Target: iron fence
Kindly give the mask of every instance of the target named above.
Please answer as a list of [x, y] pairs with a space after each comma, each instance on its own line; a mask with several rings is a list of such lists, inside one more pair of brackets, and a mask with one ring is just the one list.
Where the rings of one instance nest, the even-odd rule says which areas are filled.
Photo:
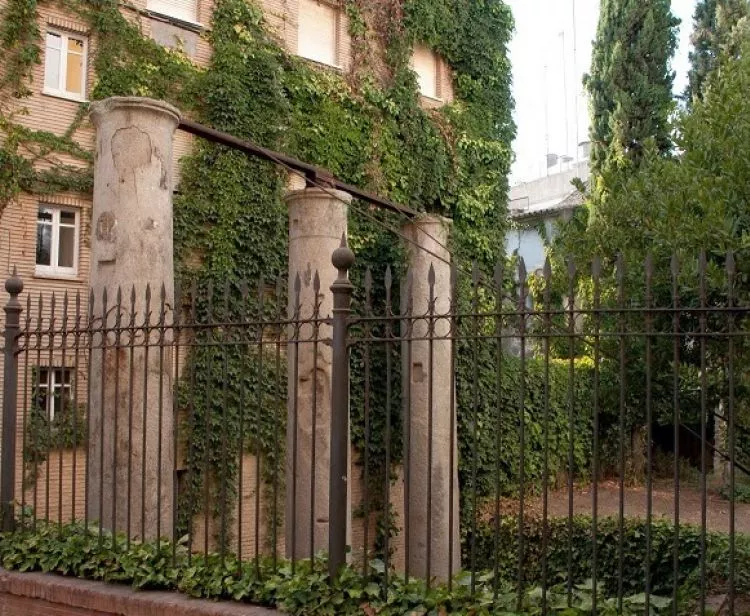
[[730, 613], [741, 613], [750, 589], [750, 504], [746, 504], [750, 455], [747, 354], [748, 308], [733, 257], [625, 265], [622, 259], [594, 263], [586, 283], [574, 265], [527, 274], [524, 267], [498, 267], [492, 276], [435, 262], [425, 272], [354, 269], [356, 286], [348, 280], [354, 257], [343, 247], [333, 258], [339, 273], [329, 293], [318, 275], [295, 275], [292, 280], [187, 284], [175, 287], [116, 289], [113, 296], [23, 296], [18, 278], [7, 283], [2, 492], [5, 525], [81, 521], [105, 542], [115, 530], [131, 541], [182, 541], [191, 551], [273, 563], [327, 557], [333, 574], [347, 560], [367, 574], [428, 580], [491, 590], [496, 598], [514, 592], [519, 606], [538, 588], [542, 613], [549, 610], [555, 588], [568, 601], [586, 585], [594, 612], [611, 600], [619, 611], [627, 601], [648, 613], [669, 604], [672, 613], [708, 610], [717, 600]]

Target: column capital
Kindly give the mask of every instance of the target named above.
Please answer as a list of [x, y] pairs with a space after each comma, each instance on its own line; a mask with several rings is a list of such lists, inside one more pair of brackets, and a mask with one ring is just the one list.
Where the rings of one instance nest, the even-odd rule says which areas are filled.
[[164, 101], [143, 97], [111, 97], [106, 99], [92, 103], [90, 110], [89, 115], [93, 124], [98, 127], [106, 115], [119, 110], [130, 111], [150, 112], [156, 114], [161, 114], [171, 118], [176, 128], [181, 118], [181, 113], [176, 107]]

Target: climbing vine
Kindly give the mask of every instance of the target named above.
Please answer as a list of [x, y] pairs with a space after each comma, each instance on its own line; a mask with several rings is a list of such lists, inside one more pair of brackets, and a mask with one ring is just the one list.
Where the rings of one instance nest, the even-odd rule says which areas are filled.
[[[207, 71], [194, 66], [181, 51], [165, 49], [143, 35], [137, 23], [124, 17], [116, 0], [58, 0], [87, 23], [96, 42], [94, 100], [114, 95], [144, 95], [168, 100], [199, 121], [327, 168], [339, 177], [420, 210], [453, 218], [452, 249], [464, 265], [474, 260], [488, 271], [503, 254], [507, 184], [514, 133], [507, 47], [513, 25], [510, 9], [500, 0], [342, 0], [352, 39], [352, 69], [346, 74], [317, 67], [284, 51], [273, 37], [256, 0], [217, 0], [210, 29], [205, 33], [214, 51]], [[243, 281], [275, 283], [286, 271], [286, 213], [282, 198], [287, 177], [280, 168], [201, 141], [182, 163], [180, 193], [175, 202], [175, 240], [177, 275], [184, 288], [193, 281], [205, 292], [195, 306], [197, 319], [206, 319], [211, 306], [222, 305], [222, 285], [227, 284], [226, 318], [237, 320], [261, 310], [258, 292], [242, 293]], [[211, 439], [234, 433], [253, 422], [258, 437], [247, 439], [246, 449], [268, 461], [279, 455], [276, 429], [284, 433], [285, 410], [271, 379], [259, 378], [260, 352], [219, 350], [209, 345], [194, 348], [184, 373], [193, 375], [191, 412], [183, 411], [188, 471], [183, 510], [196, 514], [203, 500], [194, 497], [209, 487], [216, 510], [236, 497], [237, 454]], [[2, 133], [13, 137], [0, 145], [0, 207], [23, 192], [91, 189], [91, 155], [75, 143], [76, 131], [86, 109], [64, 136], [56, 137], [21, 128], [10, 106], [2, 106]], [[392, 213], [367, 211], [355, 201], [350, 218], [350, 241], [359, 259], [352, 276], [358, 290], [354, 303], [362, 309], [364, 269], [373, 269], [373, 307], [383, 309], [385, 266], [392, 263], [397, 279], [405, 260], [399, 240], [382, 225], [397, 228], [406, 221]], [[11, 68], [4, 73], [1, 90], [15, 102], [31, 94], [28, 80], [41, 58], [37, 0], [8, 0], [2, 15], [0, 64]], [[423, 109], [409, 58], [415, 43], [426, 44], [442, 56], [452, 70], [456, 100], [437, 110]], [[353, 436], [357, 449], [364, 449], [362, 382], [355, 377], [352, 390]], [[372, 418], [370, 453], [382, 476], [384, 412]], [[397, 394], [391, 405], [394, 462], [401, 452], [400, 404]], [[271, 292], [262, 309], [274, 313], [287, 299]], [[226, 404], [208, 394], [221, 391], [226, 374], [232, 375]], [[383, 371], [385, 352], [371, 358], [374, 371]], [[209, 281], [217, 282], [216, 305], [206, 297]], [[56, 157], [65, 152], [81, 164], [63, 166]], [[372, 401], [373, 408], [385, 408], [380, 387]], [[467, 363], [470, 349], [460, 348], [459, 362]], [[41, 157], [55, 163], [51, 167], [35, 164]], [[489, 364], [481, 369], [492, 379], [495, 370]], [[396, 348], [392, 366], [401, 365]]]

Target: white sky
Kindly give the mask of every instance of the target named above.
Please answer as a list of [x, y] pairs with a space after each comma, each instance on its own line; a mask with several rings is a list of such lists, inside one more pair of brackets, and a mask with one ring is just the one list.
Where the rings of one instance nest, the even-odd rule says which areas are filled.
[[[583, 93], [582, 76], [589, 70], [591, 58], [591, 43], [595, 37], [598, 17], [599, 0], [505, 0], [513, 10], [516, 23], [516, 32], [510, 49], [514, 75], [515, 118], [518, 126], [518, 133], [514, 146], [516, 161], [511, 174], [511, 184], [536, 178], [546, 174], [547, 133], [549, 136], [549, 152], [577, 156], [576, 144], [588, 138], [588, 103]], [[689, 38], [692, 28], [692, 16], [696, 0], [672, 0], [672, 12], [682, 20], [679, 35], [679, 48], [672, 65], [676, 73], [675, 92], [682, 92], [686, 84], [688, 65]]]

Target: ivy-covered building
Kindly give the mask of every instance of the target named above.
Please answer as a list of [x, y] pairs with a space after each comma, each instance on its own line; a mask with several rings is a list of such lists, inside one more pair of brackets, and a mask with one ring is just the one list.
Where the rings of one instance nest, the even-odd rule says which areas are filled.
[[[17, 266], [26, 287], [22, 299], [46, 295], [41, 311], [48, 314], [51, 295], [85, 298], [90, 269], [89, 246], [94, 133], [87, 115], [89, 101], [120, 95], [148, 96], [173, 102], [187, 117], [329, 169], [335, 176], [418, 210], [440, 214], [453, 219], [453, 258], [468, 271], [475, 260], [488, 272], [503, 255], [513, 126], [510, 65], [507, 49], [513, 26], [511, 11], [502, 0], [137, 0], [0, 0], [0, 253], [3, 266]], [[287, 220], [283, 194], [298, 181], [277, 167], [189, 137], [178, 130], [173, 165], [179, 182], [175, 202], [175, 242], [177, 275], [206, 280], [270, 280], [286, 271]], [[381, 280], [386, 263], [403, 263], [400, 239], [387, 228], [399, 228], [404, 221], [395, 214], [374, 212], [355, 202], [350, 211], [351, 243], [359, 258], [355, 281], [367, 264]], [[44, 411], [52, 420], [56, 396], [68, 396], [73, 381], [85, 392], [85, 373], [73, 374], [72, 358], [44, 357], [35, 368], [37, 391], [45, 390]]]

